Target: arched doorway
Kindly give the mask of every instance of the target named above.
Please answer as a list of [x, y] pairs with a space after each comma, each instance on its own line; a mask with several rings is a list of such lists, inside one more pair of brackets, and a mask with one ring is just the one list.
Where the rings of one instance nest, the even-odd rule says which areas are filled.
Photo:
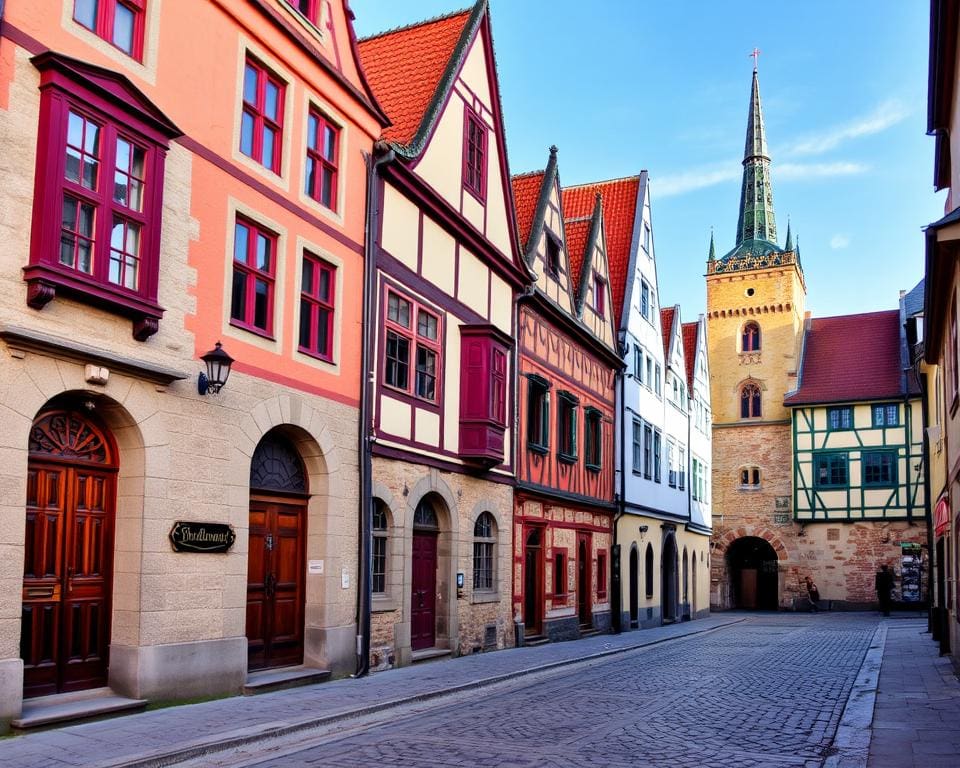
[[577, 609], [579, 621], [581, 628], [592, 628], [591, 593], [591, 575], [589, 538], [581, 534], [578, 538], [577, 567], [578, 578], [577, 585]]
[[301, 664], [303, 660], [304, 612], [305, 590], [304, 586], [308, 488], [303, 462], [295, 447], [280, 429], [273, 429], [263, 437], [253, 455], [250, 474], [250, 501], [246, 628], [248, 643], [248, 669], [252, 670]]
[[661, 559], [661, 601], [662, 619], [664, 623], [671, 623], [677, 620], [678, 553], [675, 536], [671, 533], [665, 536], [663, 553]]
[[411, 647], [413, 651], [432, 648], [436, 645], [436, 626], [437, 570], [438, 560], [437, 545], [439, 530], [439, 521], [433, 502], [426, 496], [418, 504], [415, 510], [413, 525], [411, 619]]
[[778, 560], [775, 550], [767, 541], [758, 537], [744, 537], [733, 542], [728, 549], [726, 556], [728, 569], [731, 579], [734, 607], [746, 609], [778, 610]]
[[543, 563], [542, 530], [538, 527], [534, 527], [527, 530], [524, 543], [524, 593], [523, 597], [524, 625], [525, 635], [533, 636], [542, 634], [543, 579]]
[[41, 412], [31, 427], [29, 443], [21, 635], [21, 655], [24, 665], [24, 697], [29, 697], [106, 686], [109, 650], [118, 457], [113, 435], [92, 416], [69, 408]]
[[631, 628], [636, 628], [639, 624], [639, 560], [637, 547], [635, 543], [631, 548], [630, 552], [629, 571], [630, 584], [629, 601], [629, 608], [630, 624]]

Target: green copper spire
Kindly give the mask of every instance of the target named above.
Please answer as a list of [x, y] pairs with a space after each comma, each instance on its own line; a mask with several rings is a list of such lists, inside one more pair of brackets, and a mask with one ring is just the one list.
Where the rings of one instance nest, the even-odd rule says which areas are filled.
[[753, 71], [752, 86], [743, 163], [744, 167], [736, 246], [753, 241], [762, 241], [769, 244], [776, 244], [777, 237], [770, 170], [770, 158], [768, 153], [761, 107], [757, 71], [756, 66]]
[[714, 237], [713, 228], [711, 228], [710, 242], [709, 249], [708, 261], [712, 262], [716, 260]]
[[789, 252], [794, 250], [793, 240], [791, 230], [791, 225], [788, 217], [788, 226], [784, 251]]

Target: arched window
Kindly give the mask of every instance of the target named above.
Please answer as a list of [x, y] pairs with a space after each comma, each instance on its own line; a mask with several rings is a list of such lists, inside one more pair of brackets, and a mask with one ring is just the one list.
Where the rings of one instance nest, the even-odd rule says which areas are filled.
[[415, 529], [434, 530], [438, 530], [439, 528], [436, 512], [431, 502], [424, 498], [418, 504], [415, 510], [413, 525]]
[[474, 591], [493, 591], [495, 582], [494, 577], [494, 553], [496, 537], [496, 523], [491, 513], [484, 512], [477, 518], [474, 529], [473, 562], [474, 577], [473, 582]]
[[372, 526], [372, 593], [382, 595], [387, 593], [387, 560], [388, 538], [388, 511], [385, 503], [379, 499], [374, 499]]
[[744, 326], [742, 334], [742, 352], [754, 352], [759, 351], [761, 342], [759, 325], [755, 322], [750, 321]]
[[740, 390], [741, 418], [758, 418], [762, 416], [761, 405], [761, 391], [759, 386], [754, 383], [745, 383]]
[[645, 554], [645, 593], [648, 598], [653, 597], [654, 593], [654, 554], [652, 545], [648, 543]]

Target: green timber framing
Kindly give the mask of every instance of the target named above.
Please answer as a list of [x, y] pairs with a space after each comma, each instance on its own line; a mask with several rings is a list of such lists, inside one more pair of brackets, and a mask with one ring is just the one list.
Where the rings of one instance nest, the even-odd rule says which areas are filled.
[[[865, 520], [908, 520], [923, 515], [925, 461], [923, 451], [921, 401], [918, 397], [907, 400], [883, 400], [796, 406], [792, 407], [793, 487], [794, 521], [802, 523], [827, 522], [855, 522]], [[896, 454], [894, 481], [889, 485], [864, 483], [863, 453], [884, 451]], [[847, 483], [833, 487], [817, 486], [814, 468], [816, 457], [838, 454], [847, 456]], [[893, 426], [873, 426], [873, 406], [899, 405], [899, 423]], [[830, 429], [828, 410], [846, 407], [853, 409], [853, 427], [849, 429]]]

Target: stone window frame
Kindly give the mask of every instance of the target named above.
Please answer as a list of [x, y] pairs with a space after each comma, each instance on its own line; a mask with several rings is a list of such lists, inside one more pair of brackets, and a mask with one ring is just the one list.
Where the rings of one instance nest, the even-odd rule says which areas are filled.
[[[473, 531], [472, 563], [473, 567], [473, 592], [490, 595], [498, 592], [497, 566], [497, 557], [498, 529], [497, 522], [493, 514], [488, 511], [483, 511], [476, 518]], [[488, 581], [484, 584], [483, 575], [488, 576]]]
[[743, 465], [738, 468], [738, 489], [751, 491], [758, 490], [762, 487], [762, 471], [760, 467], [756, 465]]

